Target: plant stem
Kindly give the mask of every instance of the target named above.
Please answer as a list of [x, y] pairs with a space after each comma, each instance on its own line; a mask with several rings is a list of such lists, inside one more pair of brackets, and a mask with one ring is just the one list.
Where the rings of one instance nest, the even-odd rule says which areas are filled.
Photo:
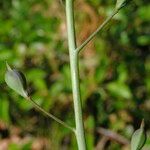
[[78, 147], [79, 150], [86, 150], [86, 143], [85, 139], [84, 128], [82, 114], [82, 108], [80, 92], [79, 80], [79, 76], [78, 59], [78, 54], [76, 51], [76, 41], [75, 34], [74, 19], [73, 2], [75, 0], [66, 0], [66, 15], [67, 21], [68, 39], [69, 48], [70, 62], [71, 71], [72, 85], [73, 94], [74, 108], [75, 115], [76, 131], [76, 136]]
[[67, 124], [53, 115], [47, 112], [43, 109], [34, 101], [29, 97], [27, 99], [34, 105], [36, 109], [37, 109], [47, 116], [51, 118], [60, 124], [67, 128], [75, 133], [75, 129], [71, 127]]
[[76, 49], [76, 50], [78, 53], [92, 40], [100, 30], [102, 30], [106, 25], [113, 17], [114, 16], [119, 12], [120, 8], [119, 9], [115, 9], [113, 13], [98, 27], [84, 42], [77, 48]]

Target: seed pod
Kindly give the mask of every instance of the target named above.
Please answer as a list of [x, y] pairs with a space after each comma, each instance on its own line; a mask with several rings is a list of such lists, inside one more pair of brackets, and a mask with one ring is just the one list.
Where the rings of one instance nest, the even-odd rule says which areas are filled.
[[133, 133], [131, 141], [131, 150], [141, 150], [144, 145], [146, 141], [146, 134], [144, 128], [144, 121], [142, 121], [140, 129], [137, 130]]
[[8, 86], [20, 95], [24, 97], [25, 98], [29, 97], [28, 96], [27, 91], [26, 92], [27, 88], [26, 79], [24, 75], [20, 71], [13, 69], [12, 70], [8, 64], [6, 64], [7, 68], [7, 70], [5, 74], [5, 82], [6, 82]]

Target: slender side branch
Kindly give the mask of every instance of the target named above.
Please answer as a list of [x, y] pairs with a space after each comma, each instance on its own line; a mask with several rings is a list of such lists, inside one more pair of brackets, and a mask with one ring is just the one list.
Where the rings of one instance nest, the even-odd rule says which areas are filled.
[[67, 128], [75, 133], [75, 129], [71, 127], [67, 124], [58, 118], [51, 114], [47, 112], [43, 109], [34, 101], [29, 97], [28, 98], [28, 99], [35, 107], [37, 109], [43, 113], [45, 115], [54, 120], [60, 124]]
[[120, 8], [119, 9], [115, 9], [115, 11], [101, 24], [88, 38], [77, 48], [76, 49], [76, 50], [78, 53], [92, 40], [100, 30], [102, 30], [111, 19], [119, 12]]

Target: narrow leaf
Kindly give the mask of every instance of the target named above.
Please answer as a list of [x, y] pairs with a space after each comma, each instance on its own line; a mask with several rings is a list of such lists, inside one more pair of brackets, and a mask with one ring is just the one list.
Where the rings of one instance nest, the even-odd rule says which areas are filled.
[[26, 98], [28, 97], [28, 95], [26, 91], [27, 87], [25, 76], [20, 71], [13, 69], [11, 69], [9, 65], [6, 63], [7, 67], [7, 70], [5, 74], [5, 81], [9, 87], [19, 94], [20, 95]]
[[142, 121], [140, 129], [137, 130], [133, 133], [131, 141], [131, 150], [141, 150], [144, 145], [146, 141], [146, 134], [144, 130], [144, 121]]

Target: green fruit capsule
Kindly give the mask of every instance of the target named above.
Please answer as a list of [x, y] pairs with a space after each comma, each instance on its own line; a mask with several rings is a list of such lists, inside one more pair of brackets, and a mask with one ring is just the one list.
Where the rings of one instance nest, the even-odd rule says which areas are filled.
[[140, 129], [137, 130], [133, 133], [131, 141], [131, 150], [141, 150], [144, 145], [146, 141], [146, 134], [144, 128], [144, 121], [142, 121]]
[[26, 79], [24, 75], [20, 71], [13, 69], [12, 70], [8, 64], [6, 64], [7, 68], [7, 70], [5, 74], [5, 81], [9, 87], [19, 94], [20, 95], [24, 97], [25, 98], [29, 97], [28, 96], [27, 91], [26, 93], [27, 88]]

